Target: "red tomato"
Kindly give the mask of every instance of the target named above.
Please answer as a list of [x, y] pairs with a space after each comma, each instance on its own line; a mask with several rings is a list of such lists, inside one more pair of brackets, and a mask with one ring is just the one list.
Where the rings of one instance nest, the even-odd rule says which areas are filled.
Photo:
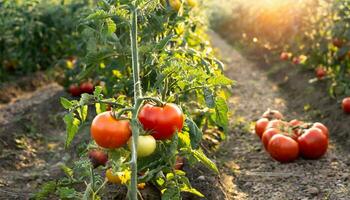
[[334, 38], [332, 42], [335, 47], [341, 48], [343, 45], [343, 40], [338, 38]]
[[149, 104], [145, 104], [141, 109], [139, 113], [138, 118], [142, 125], [145, 130], [152, 131], [152, 135], [155, 139], [159, 140], [163, 140], [170, 139], [177, 131], [181, 131], [183, 127], [184, 123], [184, 116], [180, 108], [176, 104], [168, 103], [163, 106], [164, 107], [160, 107], [153, 105]]
[[266, 118], [270, 120], [275, 119], [283, 119], [283, 116], [279, 111], [275, 110], [271, 110], [269, 109], [263, 113], [262, 118]]
[[104, 152], [100, 150], [92, 150], [90, 151], [89, 151], [88, 155], [91, 162], [94, 168], [95, 168], [101, 165], [104, 167], [108, 160], [108, 155]]
[[256, 134], [260, 137], [258, 138], [261, 138], [263, 133], [264, 133], [266, 126], [268, 125], [269, 121], [267, 118], [262, 118], [260, 119], [256, 122], [255, 129]]
[[92, 94], [94, 90], [94, 85], [90, 82], [85, 82], [81, 84], [80, 87], [81, 92], [84, 93]]
[[271, 138], [275, 135], [281, 132], [279, 129], [273, 128], [269, 128], [271, 129], [268, 129], [263, 133], [262, 138], [262, 142], [266, 150], [268, 148], [268, 144]]
[[118, 148], [126, 144], [129, 139], [131, 135], [131, 129], [130, 131], [129, 121], [125, 120], [118, 120], [112, 117], [110, 110], [97, 115], [94, 119], [91, 125], [91, 135], [92, 137], [98, 145], [102, 147], [111, 149], [116, 148]]
[[289, 123], [289, 124], [291, 127], [293, 131], [293, 132], [296, 136], [297, 137], [301, 134], [299, 133], [303, 130], [299, 127], [301, 126], [305, 123], [296, 119], [293, 120], [292, 119]]
[[296, 160], [299, 154], [299, 146], [297, 142], [293, 139], [289, 137], [282, 134], [275, 134], [270, 140], [268, 144], [268, 152], [270, 153], [271, 157], [278, 161], [283, 163], [290, 162]]
[[285, 61], [289, 60], [289, 54], [286, 52], [282, 52], [280, 56], [280, 60]]
[[292, 59], [292, 63], [296, 65], [298, 65], [302, 62], [301, 61], [299, 57], [295, 57]]
[[320, 79], [321, 79], [327, 75], [327, 73], [324, 67], [317, 67], [315, 71], [316, 75], [317, 78]]
[[314, 123], [312, 127], [317, 128], [318, 128], [325, 134], [328, 139], [329, 137], [329, 131], [327, 127], [323, 124], [318, 122]]
[[287, 126], [286, 122], [282, 121], [283, 120], [273, 119], [275, 120], [271, 120], [268, 124], [265, 129], [266, 130], [270, 128], [276, 128], [281, 130], [286, 128], [284, 127]]
[[350, 112], [350, 97], [347, 97], [343, 99], [342, 104], [342, 108], [344, 112], [349, 114]]
[[77, 97], [81, 95], [81, 91], [78, 85], [76, 84], [71, 84], [68, 89], [68, 91], [73, 97]]
[[301, 155], [305, 158], [310, 159], [317, 159], [324, 155], [326, 153], [328, 146], [328, 140], [326, 136], [322, 131], [321, 129], [317, 128], [311, 128], [307, 130], [306, 130], [304, 134], [301, 135], [298, 139], [299, 146]]

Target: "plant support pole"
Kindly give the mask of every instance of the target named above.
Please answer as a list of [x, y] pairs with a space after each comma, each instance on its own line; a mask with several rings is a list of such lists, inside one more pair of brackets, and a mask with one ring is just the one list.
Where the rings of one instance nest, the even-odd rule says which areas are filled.
[[142, 104], [142, 91], [140, 77], [140, 70], [138, 58], [137, 32], [137, 9], [135, 5], [132, 9], [131, 24], [131, 28], [130, 35], [131, 41], [132, 63], [133, 74], [134, 92], [134, 105], [132, 113], [131, 125], [132, 133], [131, 152], [132, 154], [130, 163], [131, 167], [131, 178], [128, 196], [130, 200], [137, 200], [137, 196], [138, 192], [137, 187], [137, 144], [139, 133], [139, 127], [137, 115]]

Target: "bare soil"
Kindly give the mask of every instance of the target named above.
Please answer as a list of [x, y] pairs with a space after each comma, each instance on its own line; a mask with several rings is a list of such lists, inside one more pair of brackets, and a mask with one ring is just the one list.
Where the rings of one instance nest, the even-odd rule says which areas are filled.
[[[188, 200], [201, 199], [215, 200], [232, 199], [274, 199], [278, 200], [295, 199], [318, 199], [345, 200], [350, 199], [350, 159], [349, 151], [350, 137], [350, 116], [342, 113], [336, 100], [330, 98], [325, 91], [326, 83], [320, 82], [309, 85], [308, 80], [313, 77], [312, 72], [303, 71], [296, 67], [273, 61], [261, 60], [261, 56], [243, 55], [234, 49], [216, 33], [210, 33], [214, 47], [226, 64], [226, 74], [238, 82], [232, 91], [232, 96], [229, 100], [231, 114], [229, 139], [222, 143], [217, 151], [208, 152], [210, 157], [216, 162], [221, 172], [217, 176], [201, 165], [192, 168], [186, 164], [184, 168], [190, 178], [192, 185], [204, 194], [207, 198], [200, 198], [184, 193], [183, 198]], [[13, 83], [1, 84], [0, 109], [0, 199], [29, 199], [43, 182], [64, 176], [59, 165], [69, 163], [76, 158], [75, 152], [79, 145], [84, 145], [89, 138], [87, 131], [81, 134], [71, 149], [64, 150], [65, 133], [62, 118], [64, 111], [59, 103], [59, 96], [68, 96], [60, 86], [41, 74], [21, 79]], [[253, 122], [268, 108], [278, 109], [283, 112], [288, 119], [298, 118], [298, 119], [324, 122], [331, 130], [331, 144], [328, 152], [321, 160], [307, 160], [299, 159], [295, 162], [288, 164], [281, 164], [271, 159], [263, 149], [259, 140], [253, 132]], [[108, 184], [105, 199], [125, 199], [126, 189]], [[159, 192], [149, 186], [146, 190], [142, 192], [144, 199], [159, 199]]]

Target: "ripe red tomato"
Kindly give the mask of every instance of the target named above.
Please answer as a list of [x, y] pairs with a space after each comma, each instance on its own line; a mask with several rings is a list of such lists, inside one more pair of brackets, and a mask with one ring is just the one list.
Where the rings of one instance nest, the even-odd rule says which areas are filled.
[[338, 38], [334, 38], [332, 42], [335, 47], [341, 48], [343, 45], [343, 40]]
[[283, 119], [283, 115], [280, 112], [276, 110], [271, 110], [269, 109], [263, 113], [262, 118], [266, 118], [270, 120], [277, 119]]
[[342, 108], [344, 112], [349, 114], [350, 112], [350, 97], [347, 97], [343, 99], [342, 102]]
[[263, 134], [262, 137], [262, 142], [266, 150], [267, 150], [270, 139], [275, 135], [281, 132], [279, 129], [273, 128], [269, 128], [271, 129], [267, 129]]
[[292, 63], [296, 65], [298, 65], [302, 62], [301, 61], [299, 57], [295, 57], [292, 59]]
[[141, 109], [139, 113], [138, 118], [142, 125], [145, 130], [151, 131], [154, 138], [158, 140], [163, 140], [170, 139], [177, 131], [181, 131], [183, 127], [184, 123], [184, 116], [180, 108], [176, 104], [168, 103], [163, 106], [164, 107], [160, 107], [153, 105], [149, 104], [145, 104]]
[[315, 71], [316, 75], [317, 78], [320, 79], [321, 79], [327, 75], [327, 73], [324, 67], [317, 67]]
[[107, 111], [97, 115], [94, 119], [91, 125], [91, 135], [92, 137], [98, 145], [102, 147], [111, 149], [116, 148], [118, 148], [126, 144], [131, 135], [130, 124], [129, 126], [129, 121], [125, 120], [118, 120], [112, 117], [111, 111]]
[[297, 142], [293, 139], [292, 138], [282, 134], [275, 134], [270, 140], [268, 144], [268, 151], [272, 158], [273, 158], [278, 161], [283, 163], [290, 162], [296, 160], [299, 154], [299, 146]]
[[92, 150], [90, 151], [89, 151], [88, 155], [91, 162], [94, 168], [95, 168], [101, 165], [104, 167], [108, 160], [108, 155], [104, 152], [100, 150]]
[[325, 134], [328, 139], [329, 137], [329, 131], [327, 127], [323, 124], [318, 122], [314, 123], [312, 127], [317, 128], [318, 128]]
[[309, 159], [317, 159], [324, 155], [326, 153], [328, 146], [328, 140], [326, 136], [322, 131], [321, 129], [317, 128], [311, 128], [307, 130], [306, 130], [304, 134], [301, 135], [298, 139], [299, 146], [302, 157]]
[[256, 134], [260, 137], [258, 138], [261, 138], [263, 133], [264, 133], [266, 126], [268, 125], [269, 121], [267, 118], [262, 118], [260, 119], [256, 122], [255, 129]]
[[282, 52], [280, 56], [280, 60], [285, 61], [289, 60], [289, 54], [286, 52]]
[[90, 82], [85, 82], [81, 84], [80, 87], [81, 92], [84, 93], [92, 94], [94, 90], [94, 85]]
[[271, 120], [268, 124], [265, 129], [266, 130], [270, 128], [276, 128], [281, 130], [285, 129], [285, 128], [287, 125], [287, 123], [281, 120], [275, 119], [273, 120]]
[[73, 97], [77, 97], [81, 95], [81, 91], [78, 85], [76, 84], [71, 84], [68, 89], [68, 91]]

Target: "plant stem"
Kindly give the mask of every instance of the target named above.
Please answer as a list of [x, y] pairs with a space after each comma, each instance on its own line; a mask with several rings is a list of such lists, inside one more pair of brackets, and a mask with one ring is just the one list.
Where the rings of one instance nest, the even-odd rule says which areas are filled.
[[143, 101], [139, 99], [142, 97], [142, 91], [140, 77], [140, 70], [138, 58], [137, 32], [137, 9], [135, 4], [132, 11], [131, 22], [131, 30], [130, 35], [131, 41], [132, 63], [133, 74], [134, 90], [134, 105], [132, 113], [131, 125], [132, 131], [131, 153], [132, 153], [130, 162], [132, 174], [131, 172], [131, 178], [128, 196], [130, 200], [137, 200], [137, 196], [138, 192], [137, 187], [137, 144], [139, 133], [139, 125], [137, 116]]

